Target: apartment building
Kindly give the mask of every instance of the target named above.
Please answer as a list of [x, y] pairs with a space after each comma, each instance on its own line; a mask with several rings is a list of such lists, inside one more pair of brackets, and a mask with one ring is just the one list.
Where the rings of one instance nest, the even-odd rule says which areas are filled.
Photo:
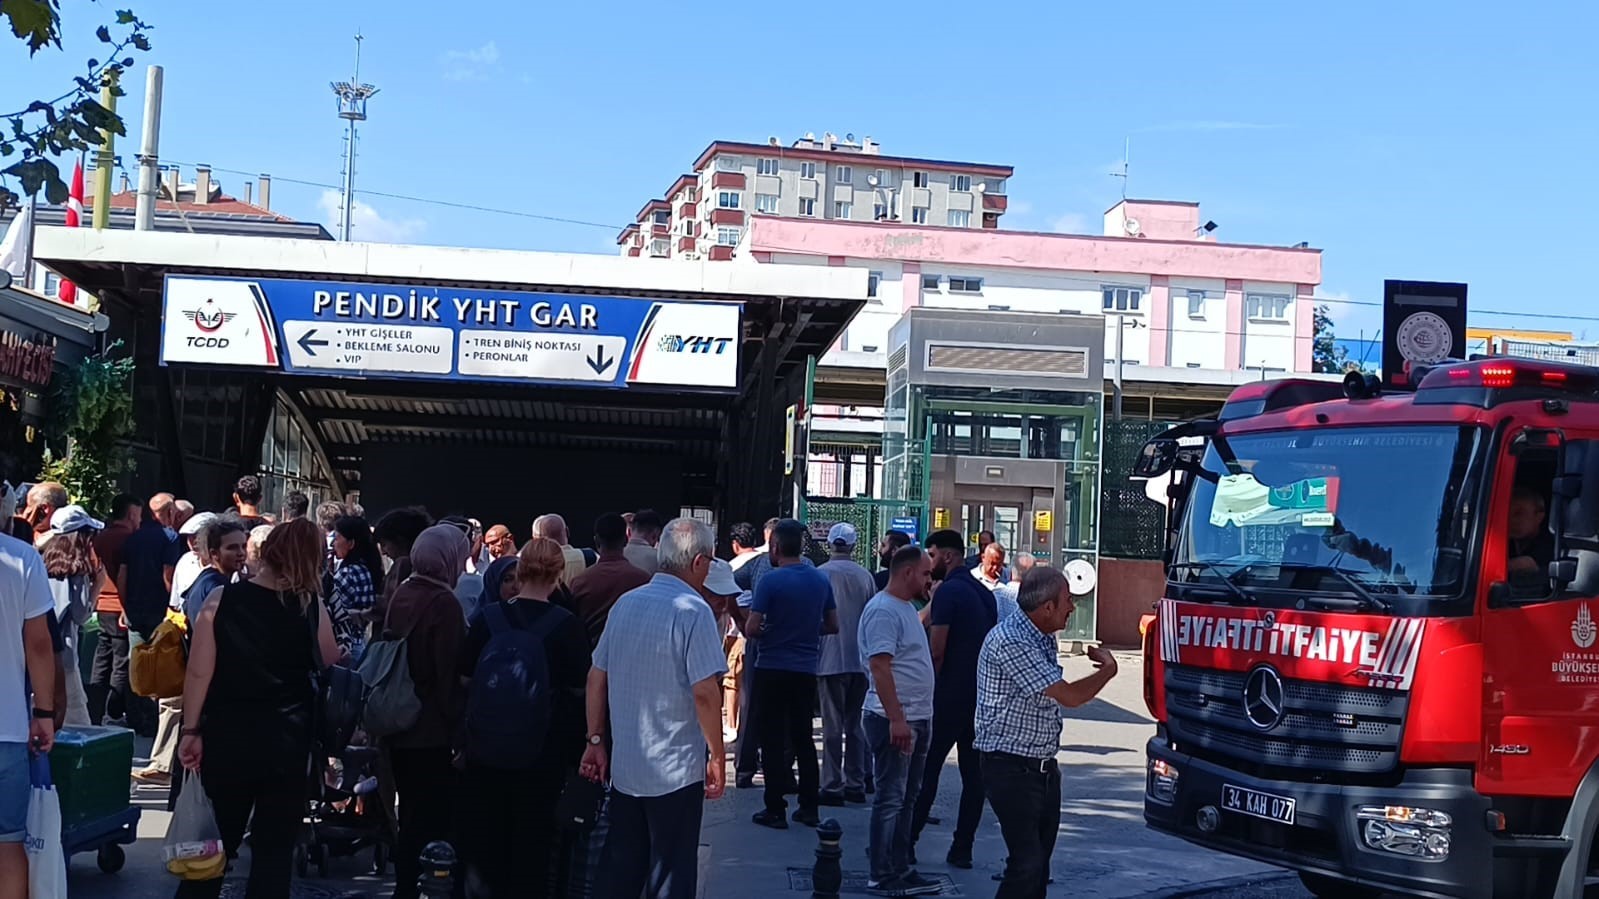
[[863, 223], [886, 222], [960, 229], [997, 229], [1008, 204], [1005, 187], [1014, 170], [1009, 166], [884, 155], [876, 141], [826, 133], [819, 139], [810, 133], [786, 147], [774, 136], [765, 144], [715, 141], [700, 154], [691, 173], [680, 176], [660, 199], [650, 200], [616, 239], [623, 256], [730, 260], [753, 219], [761, 217]]
[[890, 328], [909, 307], [926, 306], [1007, 312], [1103, 313], [1107, 318], [1105, 359], [1119, 358], [1125, 367], [1168, 370], [1167, 380], [1186, 380], [1205, 371], [1263, 374], [1311, 371], [1314, 292], [1321, 279], [1321, 253], [1314, 248], [1220, 243], [1203, 225], [1198, 203], [1126, 199], [1106, 210], [1102, 235], [985, 231], [975, 235], [955, 229], [894, 223], [820, 222], [756, 218], [738, 255], [749, 262], [857, 266], [870, 270], [869, 303], [856, 317], [829, 356], [882, 360]]

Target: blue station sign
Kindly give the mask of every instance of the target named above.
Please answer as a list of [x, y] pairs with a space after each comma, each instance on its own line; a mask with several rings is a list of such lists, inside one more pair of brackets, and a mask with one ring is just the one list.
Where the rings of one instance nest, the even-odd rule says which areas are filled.
[[677, 387], [729, 390], [738, 387], [741, 304], [507, 291], [489, 289], [173, 275], [164, 280], [162, 362], [254, 367], [296, 374], [504, 382], [543, 382], [600, 388]]

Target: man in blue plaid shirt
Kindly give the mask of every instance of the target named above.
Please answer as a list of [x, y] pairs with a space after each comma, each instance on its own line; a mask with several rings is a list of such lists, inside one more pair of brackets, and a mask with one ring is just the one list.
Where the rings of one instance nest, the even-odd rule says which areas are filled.
[[1049, 876], [1049, 864], [1060, 823], [1060, 776], [1056, 760], [1061, 732], [1060, 708], [1074, 708], [1091, 701], [1118, 672], [1113, 656], [1101, 647], [1089, 648], [1088, 656], [1098, 670], [1075, 682], [1064, 681], [1054, 634], [1063, 629], [1075, 608], [1065, 576], [1058, 569], [1040, 566], [1026, 574], [1018, 592], [1019, 613], [1003, 619], [986, 637], [979, 656], [974, 746], [981, 754], [982, 776], [989, 803], [999, 820], [1008, 852], [1006, 869], [995, 899], [1044, 899]]

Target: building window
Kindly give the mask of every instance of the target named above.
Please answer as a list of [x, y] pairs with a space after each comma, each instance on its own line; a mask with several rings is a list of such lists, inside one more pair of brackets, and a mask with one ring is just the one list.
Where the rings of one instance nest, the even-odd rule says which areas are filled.
[[653, 214], [653, 220], [654, 224], [664, 226], [669, 225], [671, 216], [669, 211], [658, 211]]
[[741, 205], [741, 193], [736, 191], [722, 191], [718, 193], [718, 207], [725, 209], [739, 209]]
[[798, 202], [798, 214], [803, 217], [814, 217], [815, 213], [815, 199], [801, 198]]
[[928, 222], [929, 210], [927, 207], [913, 207], [912, 214], [912, 222], [918, 224], [925, 224]]
[[1205, 315], [1205, 308], [1206, 292], [1202, 290], [1189, 290], [1186, 294], [1187, 298], [1188, 316], [1192, 319], [1203, 319]]
[[755, 196], [755, 211], [759, 213], [774, 214], [778, 212], [779, 196], [771, 194], [763, 194], [757, 193]]
[[1246, 299], [1247, 316], [1252, 320], [1277, 322], [1288, 320], [1288, 311], [1290, 304], [1290, 297], [1283, 295], [1249, 294]]
[[929, 185], [929, 173], [921, 171], [912, 172], [913, 187], [918, 188], [927, 188]]
[[949, 280], [949, 291], [953, 293], [981, 293], [983, 286], [983, 279], [981, 278], [951, 276]]
[[1001, 195], [1005, 195], [1007, 182], [1005, 178], [992, 178], [985, 181], [985, 192], [990, 194]]
[[890, 170], [880, 169], [875, 170], [874, 175], [876, 182], [875, 186], [886, 189], [892, 188]]
[[684, 189], [684, 202], [692, 203], [697, 201], [697, 188], [692, 186], [691, 186]]
[[651, 241], [649, 248], [649, 252], [651, 256], [660, 257], [666, 257], [669, 253], [669, 241], [659, 239]]
[[971, 188], [971, 176], [963, 174], [951, 175], [950, 186], [951, 190], [957, 192], [970, 192]]
[[923, 274], [921, 280], [923, 290], [937, 291], [940, 287], [941, 276], [937, 274]]
[[874, 221], [883, 221], [889, 219], [888, 207], [882, 203], [874, 203], [873, 210], [873, 217]]
[[963, 210], [948, 210], [948, 225], [952, 227], [965, 228], [970, 227], [970, 212]]
[[868, 298], [877, 298], [882, 277], [882, 273], [878, 271], [869, 271], [868, 288]]
[[739, 242], [741, 235], [741, 229], [730, 227], [718, 227], [717, 232], [716, 243], [720, 246], [736, 246]]
[[834, 182], [840, 184], [852, 184], [852, 166], [840, 165], [834, 167]]
[[843, 201], [835, 201], [833, 211], [833, 217], [836, 219], [848, 219], [852, 217], [852, 203]]
[[800, 162], [800, 176], [802, 179], [815, 180], [816, 176], [816, 162]]
[[716, 168], [721, 171], [738, 171], [742, 168], [738, 157], [723, 155], [716, 156]]
[[757, 175], [777, 175], [779, 171], [779, 160], [775, 158], [761, 158], [758, 160]]
[[1125, 312], [1139, 313], [1142, 294], [1141, 288], [1105, 287], [1102, 291], [1104, 311]]

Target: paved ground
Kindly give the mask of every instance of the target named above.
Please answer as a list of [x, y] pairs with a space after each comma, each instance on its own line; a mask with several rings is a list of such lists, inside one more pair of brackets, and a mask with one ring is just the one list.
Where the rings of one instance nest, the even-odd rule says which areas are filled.
[[[1141, 897], [1234, 878], [1268, 878], [1281, 873], [1256, 863], [1210, 852], [1147, 830], [1142, 823], [1143, 744], [1152, 726], [1142, 704], [1140, 662], [1135, 654], [1119, 654], [1121, 673], [1101, 699], [1069, 715], [1062, 739], [1063, 807], [1060, 839], [1054, 859], [1052, 896], [1095, 897]], [[812, 829], [797, 826], [782, 832], [756, 827], [748, 819], [762, 805], [759, 790], [731, 790], [725, 799], [707, 806], [702, 834], [707, 860], [704, 896], [807, 896], [816, 840]], [[100, 874], [92, 854], [77, 856], [71, 864], [71, 888], [74, 899], [137, 899], [170, 895], [175, 883], [159, 863], [159, 842], [167, 824], [162, 792], [138, 790], [135, 798], [147, 808], [126, 869], [116, 876]], [[951, 756], [934, 813], [947, 823], [927, 828], [918, 851], [924, 874], [949, 877], [951, 896], [984, 897], [993, 895], [992, 875], [1000, 870], [1005, 852], [996, 822], [987, 810], [975, 847], [975, 870], [952, 870], [944, 864], [960, 781]], [[364, 874], [367, 858], [333, 861], [333, 882], [310, 882], [297, 888], [296, 897], [334, 897], [351, 893], [385, 897], [389, 892]], [[824, 810], [844, 826], [846, 889], [865, 879], [866, 806]], [[1275, 885], [1187, 893], [1242, 899], [1281, 899], [1304, 896], [1304, 892]], [[1068, 678], [1082, 675], [1090, 666], [1079, 657], [1067, 661]]]

